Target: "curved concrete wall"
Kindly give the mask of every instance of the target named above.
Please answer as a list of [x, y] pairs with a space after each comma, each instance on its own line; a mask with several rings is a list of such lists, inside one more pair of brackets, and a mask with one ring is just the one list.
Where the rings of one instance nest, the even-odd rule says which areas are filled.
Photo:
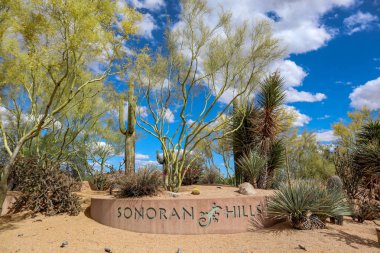
[[[204, 199], [200, 198], [184, 199], [118, 199], [103, 197], [95, 197], [91, 199], [91, 217], [100, 223], [109, 226], [136, 232], [151, 233], [174, 234], [198, 234], [219, 233], [221, 234], [247, 232], [251, 227], [250, 219], [259, 219], [262, 212], [262, 207], [266, 197], [259, 196], [242, 196], [238, 197]], [[269, 226], [274, 222], [267, 220], [262, 222], [265, 227]]]

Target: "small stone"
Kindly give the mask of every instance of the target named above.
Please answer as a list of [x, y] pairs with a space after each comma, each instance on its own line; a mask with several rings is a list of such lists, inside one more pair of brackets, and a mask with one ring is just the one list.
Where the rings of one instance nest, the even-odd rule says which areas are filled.
[[254, 188], [251, 183], [246, 182], [239, 185], [239, 193], [243, 194], [244, 195], [255, 195], [256, 193], [255, 189]]
[[222, 189], [222, 187], [221, 186], [217, 186], [218, 189]]
[[299, 248], [305, 251], [307, 251], [306, 248], [302, 245], [298, 245]]
[[181, 248], [178, 248], [177, 253], [182, 253], [182, 252]]
[[67, 246], [68, 244], [68, 242], [67, 241], [63, 241], [60, 247], [63, 248]]
[[22, 234], [18, 234], [18, 237], [22, 237], [24, 235]]
[[180, 193], [167, 191], [164, 193], [170, 197], [175, 198], [177, 198], [182, 195], [178, 194]]
[[108, 253], [112, 253], [112, 250], [109, 248], [105, 248], [104, 251]]

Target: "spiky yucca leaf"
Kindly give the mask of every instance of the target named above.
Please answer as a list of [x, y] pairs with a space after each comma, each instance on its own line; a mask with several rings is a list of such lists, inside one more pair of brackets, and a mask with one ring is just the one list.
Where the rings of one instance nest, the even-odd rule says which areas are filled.
[[266, 163], [266, 160], [261, 157], [256, 151], [251, 150], [248, 154], [243, 154], [237, 162], [237, 164], [241, 169], [242, 167], [243, 173], [244, 175], [249, 178], [249, 181], [255, 184], [256, 179], [260, 174]]
[[312, 214], [320, 216], [331, 217], [342, 215], [351, 215], [351, 209], [343, 194], [338, 191], [328, 191], [327, 189], [317, 182], [309, 180], [299, 180], [294, 182], [290, 185], [282, 185], [268, 200], [268, 215], [274, 218], [280, 219], [283, 218], [288, 218], [293, 223], [297, 223], [302, 219]]

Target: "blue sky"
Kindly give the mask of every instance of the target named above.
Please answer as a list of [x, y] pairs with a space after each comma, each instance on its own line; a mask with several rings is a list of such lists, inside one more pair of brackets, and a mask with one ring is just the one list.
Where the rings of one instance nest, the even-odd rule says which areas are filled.
[[[281, 71], [284, 78], [288, 100], [287, 106], [297, 114], [295, 125], [301, 129], [305, 129], [316, 132], [319, 141], [330, 142], [335, 140], [331, 128], [333, 123], [339, 121], [347, 121], [347, 112], [366, 106], [375, 111], [380, 109], [380, 0], [270, 0], [266, 1], [254, 0], [209, 0], [208, 5], [211, 9], [218, 10], [222, 6], [224, 10], [231, 11], [233, 16], [233, 21], [238, 23], [243, 20], [266, 19], [272, 22], [274, 34], [288, 50], [288, 54], [282, 59], [273, 64], [272, 69]], [[180, 20], [180, 4], [176, 1], [152, 0], [126, 0], [118, 3], [132, 5], [145, 15], [139, 26], [139, 39], [138, 47], [148, 45], [154, 49], [163, 45], [163, 32], [167, 27], [166, 21], [169, 16], [173, 25]], [[143, 134], [142, 138], [136, 143], [137, 160], [140, 164], [155, 160], [155, 151], [161, 147], [149, 134]], [[210, 15], [210, 21], [214, 17], [215, 13]], [[221, 159], [216, 158], [218, 166]], [[121, 158], [113, 158], [114, 162]]]

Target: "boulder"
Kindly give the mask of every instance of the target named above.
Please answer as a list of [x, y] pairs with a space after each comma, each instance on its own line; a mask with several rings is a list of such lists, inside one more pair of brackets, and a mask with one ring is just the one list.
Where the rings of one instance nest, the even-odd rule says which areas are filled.
[[178, 193], [167, 191], [165, 191], [165, 194], [170, 197], [176, 198], [180, 196], [180, 194]]
[[239, 188], [239, 193], [243, 194], [244, 195], [252, 195], [256, 194], [256, 192], [254, 188], [251, 183], [246, 182], [244, 183], [243, 183], [238, 186]]

